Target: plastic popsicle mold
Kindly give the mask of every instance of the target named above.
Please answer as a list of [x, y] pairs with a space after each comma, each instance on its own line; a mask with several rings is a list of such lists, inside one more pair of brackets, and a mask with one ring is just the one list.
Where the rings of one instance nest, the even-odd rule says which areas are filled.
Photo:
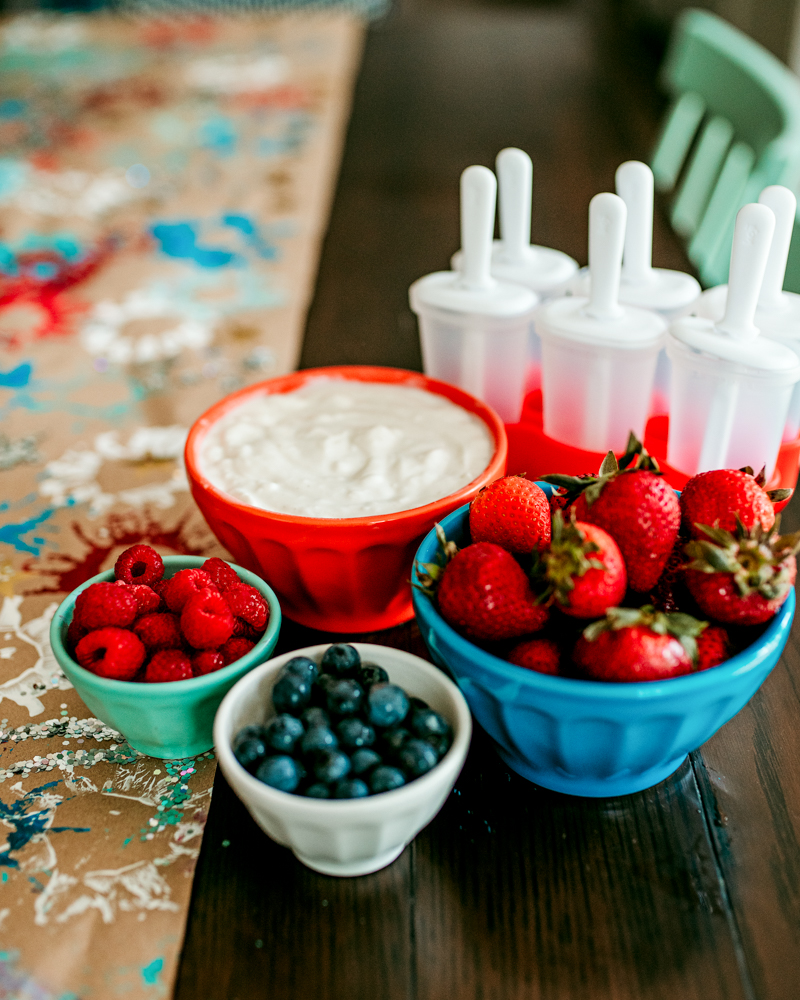
[[435, 272], [416, 281], [409, 290], [411, 308], [418, 315], [424, 368], [426, 375], [454, 384], [492, 406], [506, 422], [519, 420], [524, 393], [529, 326], [539, 297], [528, 288], [498, 280], [491, 275], [490, 268], [497, 186], [494, 174], [483, 166], [470, 166], [461, 175], [461, 220], [462, 254], [460, 271]]
[[[789, 189], [779, 185], [773, 185], [763, 189], [758, 202], [768, 206], [775, 214], [775, 229], [769, 253], [754, 320], [763, 337], [779, 341], [800, 353], [800, 295], [782, 290], [796, 213], [797, 199]], [[701, 297], [692, 309], [692, 314], [717, 321], [722, 318], [726, 308], [728, 285], [719, 285], [702, 293]], [[783, 441], [793, 441], [800, 433], [800, 384], [793, 392], [783, 436]]]
[[591, 200], [589, 214], [590, 289], [588, 297], [567, 296], [547, 302], [537, 313], [536, 322], [542, 341], [542, 363], [544, 434], [559, 442], [589, 451], [624, 450], [631, 429], [642, 439], [649, 409], [657, 355], [664, 342], [667, 321], [654, 312], [619, 303], [619, 292], [627, 210], [622, 198], [610, 193], [601, 193]]
[[775, 215], [767, 204], [748, 204], [737, 215], [724, 315], [716, 321], [692, 316], [676, 321], [670, 329], [667, 346], [673, 369], [667, 463], [688, 475], [717, 468], [751, 466], [757, 469], [765, 464], [768, 479], [775, 465], [793, 388], [800, 377], [800, 360], [792, 350], [779, 342], [761, 336], [754, 320], [775, 227]]

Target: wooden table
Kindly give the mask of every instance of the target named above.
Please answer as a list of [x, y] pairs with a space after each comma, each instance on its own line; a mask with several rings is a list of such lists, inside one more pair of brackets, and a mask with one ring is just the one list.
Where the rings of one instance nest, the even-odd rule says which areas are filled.
[[[389, 868], [368, 877], [342, 880], [315, 875], [260, 832], [219, 773], [197, 874], [176, 996], [181, 1000], [337, 1000], [503, 998], [664, 1000], [797, 1000], [800, 985], [800, 653], [796, 627], [784, 658], [749, 705], [659, 787], [628, 797], [605, 800], [571, 798], [539, 789], [507, 770], [478, 731], [456, 791], [439, 815]], [[535, 164], [534, 240], [586, 260], [587, 202], [598, 191], [613, 190], [614, 168], [626, 158], [646, 158], [663, 106], [654, 86], [655, 60], [645, 49], [626, 49], [612, 2], [515, 4], [398, 0], [391, 16], [371, 29], [304, 349], [303, 366], [363, 362], [420, 369], [416, 324], [407, 304], [407, 287], [419, 275], [444, 267], [458, 243], [458, 175], [470, 163], [490, 164], [501, 147], [515, 144], [531, 152]], [[687, 267], [683, 251], [662, 218], [656, 218], [654, 260], [659, 266]], [[411, 624], [365, 638], [425, 654], [417, 629]], [[279, 651], [333, 638], [286, 622]], [[783, 522], [796, 529], [800, 505]]]

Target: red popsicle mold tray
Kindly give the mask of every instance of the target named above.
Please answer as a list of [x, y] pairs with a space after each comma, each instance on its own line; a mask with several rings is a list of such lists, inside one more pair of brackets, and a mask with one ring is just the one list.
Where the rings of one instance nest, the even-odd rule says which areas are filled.
[[[520, 423], [505, 425], [508, 439], [507, 474], [523, 474], [532, 480], [550, 473], [557, 473], [577, 475], [597, 472], [603, 459], [603, 454], [571, 447], [546, 436], [543, 431], [542, 400], [541, 390], [534, 390], [525, 398]], [[657, 460], [668, 482], [676, 489], [682, 489], [689, 477], [669, 466], [666, 461], [669, 420], [667, 416], [654, 416], [648, 422], [645, 433], [644, 446]], [[774, 473], [768, 485], [770, 489], [795, 487], [800, 466], [800, 437], [782, 444]]]

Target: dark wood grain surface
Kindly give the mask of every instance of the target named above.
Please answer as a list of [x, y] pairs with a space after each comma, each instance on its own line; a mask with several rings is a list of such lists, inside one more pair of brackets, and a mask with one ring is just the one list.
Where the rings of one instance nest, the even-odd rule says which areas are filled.
[[[800, 996], [800, 657], [796, 627], [784, 658], [749, 705], [659, 787], [609, 801], [571, 798], [537, 788], [506, 769], [478, 731], [463, 773], [444, 810], [389, 869], [354, 880], [315, 875], [260, 832], [219, 773], [194, 888], [176, 995], [179, 1000], [456, 1000], [462, 998], [573, 1000], [793, 1000]], [[369, 33], [340, 179], [303, 352], [302, 366], [363, 362], [420, 369], [419, 345], [406, 290], [415, 277], [444, 267], [458, 244], [458, 175], [470, 163], [491, 165], [498, 150], [512, 144], [530, 151], [534, 161], [534, 241], [565, 250], [585, 263], [588, 201], [597, 191], [613, 189], [614, 168], [625, 158], [646, 158], [664, 105], [654, 85], [658, 52], [623, 35], [613, 2], [518, 3], [403, 0]], [[660, 215], [656, 218], [654, 263], [686, 269], [685, 253]], [[425, 654], [417, 628], [411, 624], [363, 638]], [[333, 638], [286, 622], [279, 652]], [[790, 506], [785, 525], [800, 527], [800, 505]]]

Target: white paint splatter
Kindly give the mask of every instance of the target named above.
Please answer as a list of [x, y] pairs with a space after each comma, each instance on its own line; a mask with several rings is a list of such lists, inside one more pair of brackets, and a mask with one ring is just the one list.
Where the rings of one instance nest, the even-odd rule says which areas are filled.
[[[170, 295], [167, 286], [156, 284], [150, 287], [133, 290], [120, 301], [104, 300], [97, 303], [80, 333], [81, 344], [88, 353], [114, 364], [145, 363], [176, 357], [185, 349], [201, 350], [212, 342], [216, 315], [199, 316], [196, 307], [186, 305]], [[136, 337], [125, 332], [127, 326], [135, 320], [176, 319], [176, 324], [158, 333], [146, 333]]]
[[197, 89], [214, 93], [233, 94], [263, 90], [279, 85], [287, 79], [289, 71], [289, 62], [285, 57], [277, 54], [267, 54], [243, 59], [236, 56], [223, 56], [193, 60], [187, 65], [185, 71], [186, 82]]
[[[96, 437], [93, 448], [69, 449], [58, 458], [47, 463], [39, 487], [40, 494], [56, 508], [79, 503], [88, 504], [88, 517], [99, 517], [117, 503], [139, 508], [149, 504], [164, 510], [174, 505], [176, 493], [188, 490], [189, 486], [183, 463], [183, 451], [187, 430], [176, 425], [165, 427], [142, 427], [133, 431], [126, 443], [121, 442], [116, 431], [105, 432]], [[113, 493], [104, 490], [97, 479], [105, 461], [142, 461], [147, 459], [162, 461], [172, 460], [177, 464], [168, 479]]]
[[87, 37], [85, 24], [78, 18], [67, 15], [48, 16], [40, 13], [36, 13], [16, 17], [7, 22], [2, 31], [2, 39], [5, 49], [37, 53], [48, 52], [57, 53], [76, 48], [85, 42]]
[[95, 174], [80, 170], [50, 171], [39, 170], [28, 165], [21, 176], [3, 192], [2, 201], [16, 205], [24, 211], [34, 215], [64, 218], [82, 217], [93, 220], [114, 208], [141, 197], [142, 193], [127, 182], [124, 169], [111, 168]]
[[4, 598], [0, 611], [0, 631], [6, 631], [28, 646], [32, 646], [38, 657], [34, 665], [0, 685], [0, 701], [7, 699], [28, 710], [30, 717], [37, 716], [46, 710], [40, 698], [50, 689], [67, 690], [73, 686], [62, 672], [52, 651], [49, 640], [50, 622], [58, 605], [53, 602], [38, 616], [22, 624], [20, 606], [23, 599], [22, 594]]

